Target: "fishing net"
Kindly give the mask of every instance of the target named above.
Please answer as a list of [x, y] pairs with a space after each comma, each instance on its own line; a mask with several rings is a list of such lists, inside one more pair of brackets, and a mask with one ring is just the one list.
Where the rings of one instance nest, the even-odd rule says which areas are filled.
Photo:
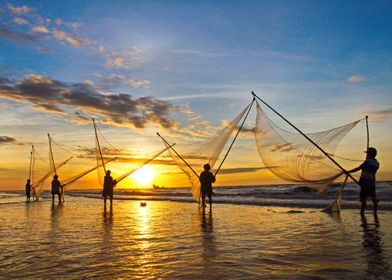
[[[288, 131], [280, 127], [269, 118], [257, 101], [256, 111], [256, 123], [255, 134], [256, 144], [260, 157], [264, 164], [273, 174], [286, 181], [296, 183], [305, 184], [320, 191], [322, 191], [337, 178], [341, 175], [342, 171], [329, 159], [312, 143], [301, 134]], [[355, 127], [360, 120], [329, 130], [313, 133], [306, 134], [309, 138], [327, 153], [332, 156], [339, 143], [351, 129]]]
[[103, 187], [103, 183], [106, 172], [106, 162], [108, 161], [110, 162], [117, 158], [115, 157], [123, 152], [119, 149], [117, 149], [107, 140], [96, 126], [93, 119], [94, 124], [95, 138], [95, 145], [96, 163], [96, 167], [98, 179], [99, 184]]
[[[210, 164], [212, 170], [226, 144], [234, 131], [237, 131], [239, 122], [243, 119], [247, 111], [249, 111], [253, 103], [253, 100], [235, 119], [230, 122], [222, 129], [214, 133], [213, 136], [204, 138], [199, 141], [187, 144], [185, 143], [179, 143], [172, 149], [168, 149], [171, 156], [180, 169], [186, 174], [191, 185], [192, 194], [196, 201], [200, 203], [200, 191], [199, 174], [203, 171], [203, 167], [206, 163]], [[167, 148], [168, 147], [168, 143], [164, 141]]]
[[52, 173], [51, 173], [49, 164], [43, 159], [37, 151], [33, 145], [32, 147], [31, 154], [30, 171], [29, 173], [30, 183], [32, 187], [32, 191], [33, 199], [38, 200], [39, 200], [40, 196], [46, 180]]

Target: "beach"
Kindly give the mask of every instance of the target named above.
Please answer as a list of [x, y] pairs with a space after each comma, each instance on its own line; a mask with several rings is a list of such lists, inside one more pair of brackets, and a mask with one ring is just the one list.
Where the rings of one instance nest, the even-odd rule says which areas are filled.
[[391, 211], [381, 210], [376, 221], [370, 212], [362, 220], [358, 209], [344, 209], [340, 214], [332, 215], [324, 213], [318, 209], [252, 205], [216, 204], [211, 211], [202, 212], [195, 203], [183, 202], [142, 200], [147, 203], [146, 207], [140, 207], [140, 200], [114, 200], [114, 212], [104, 214], [102, 200], [88, 197], [65, 196], [65, 204], [51, 204], [49, 198], [39, 202], [25, 203], [18, 197], [0, 204], [0, 237], [0, 275], [1, 279], [18, 278], [47, 278], [51, 279], [66, 278], [78, 279], [84, 278], [179, 279], [390, 279], [392, 275], [391, 265], [392, 253], [392, 226]]

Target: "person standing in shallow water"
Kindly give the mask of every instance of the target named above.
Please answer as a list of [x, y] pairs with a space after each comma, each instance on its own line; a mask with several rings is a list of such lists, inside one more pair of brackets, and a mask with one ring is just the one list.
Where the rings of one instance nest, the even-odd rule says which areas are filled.
[[61, 203], [61, 189], [62, 187], [60, 181], [58, 179], [58, 175], [54, 175], [52, 182], [51, 188], [52, 198], [52, 203], [54, 203], [54, 197], [56, 194], [58, 195], [59, 203]]
[[110, 199], [110, 211], [112, 212], [113, 191], [115, 185], [118, 183], [114, 180], [110, 174], [112, 172], [109, 170], [107, 170], [105, 175], [104, 180], [102, 195], [104, 199], [104, 212], [106, 212], [106, 201], [108, 196]]
[[377, 202], [375, 186], [376, 178], [376, 173], [379, 168], [379, 164], [376, 158], [377, 154], [377, 150], [371, 146], [366, 152], [367, 156], [365, 161], [358, 167], [348, 171], [349, 173], [356, 172], [362, 169], [362, 172], [359, 180], [359, 184], [361, 188], [360, 193], [361, 208], [360, 212], [363, 216], [366, 208], [367, 197], [371, 197], [373, 204], [373, 209], [374, 215], [377, 215]]
[[29, 179], [28, 178], [25, 186], [26, 200], [28, 202], [30, 202], [31, 192], [31, 182], [30, 184], [31, 180]]
[[206, 195], [208, 196], [210, 205], [210, 209], [212, 206], [212, 185], [216, 180], [215, 176], [210, 172], [210, 168], [211, 168], [209, 164], [205, 164], [204, 167], [204, 171], [200, 173], [199, 180], [201, 184], [201, 189], [202, 207], [204, 208], [206, 204], [205, 203], [205, 199]]

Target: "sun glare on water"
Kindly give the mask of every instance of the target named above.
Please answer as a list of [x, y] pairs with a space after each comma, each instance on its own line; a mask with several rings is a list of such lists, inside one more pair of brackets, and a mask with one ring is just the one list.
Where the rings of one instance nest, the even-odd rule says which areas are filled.
[[132, 174], [131, 178], [132, 177], [134, 181], [141, 185], [145, 185], [149, 184], [153, 180], [156, 175], [155, 171], [148, 166], [146, 166], [148, 165], [144, 166]]

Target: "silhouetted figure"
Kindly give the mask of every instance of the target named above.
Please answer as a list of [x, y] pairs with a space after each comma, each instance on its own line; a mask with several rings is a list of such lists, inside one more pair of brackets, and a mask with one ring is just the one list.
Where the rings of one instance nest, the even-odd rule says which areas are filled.
[[210, 209], [212, 206], [212, 185], [216, 180], [215, 176], [209, 171], [211, 167], [210, 167], [209, 163], [204, 165], [204, 170], [200, 175], [199, 180], [201, 184], [201, 193], [202, 203], [202, 207], [206, 207], [205, 200], [206, 195], [208, 196], [210, 205]]
[[52, 182], [51, 188], [52, 198], [52, 203], [54, 203], [54, 197], [56, 193], [58, 196], [59, 203], [61, 203], [61, 191], [62, 187], [60, 181], [58, 179], [58, 175], [54, 175]]
[[26, 201], [29, 202], [30, 202], [31, 192], [31, 186], [30, 179], [27, 179], [26, 185], [25, 185]]
[[375, 176], [377, 171], [379, 168], [379, 163], [375, 158], [377, 154], [377, 150], [371, 146], [366, 152], [367, 156], [365, 161], [358, 167], [348, 171], [349, 173], [354, 172], [358, 172], [356, 171], [363, 170], [360, 177], [359, 182], [361, 188], [360, 193], [361, 208], [360, 212], [363, 216], [365, 211], [366, 205], [367, 197], [371, 197], [373, 203], [373, 207], [374, 215], [377, 215], [377, 202], [375, 186], [376, 178]]
[[110, 211], [112, 212], [113, 191], [115, 185], [118, 183], [114, 180], [110, 174], [112, 172], [109, 170], [107, 170], [105, 175], [104, 180], [102, 195], [104, 199], [104, 212], [106, 212], [106, 200], [108, 196], [110, 199]]

